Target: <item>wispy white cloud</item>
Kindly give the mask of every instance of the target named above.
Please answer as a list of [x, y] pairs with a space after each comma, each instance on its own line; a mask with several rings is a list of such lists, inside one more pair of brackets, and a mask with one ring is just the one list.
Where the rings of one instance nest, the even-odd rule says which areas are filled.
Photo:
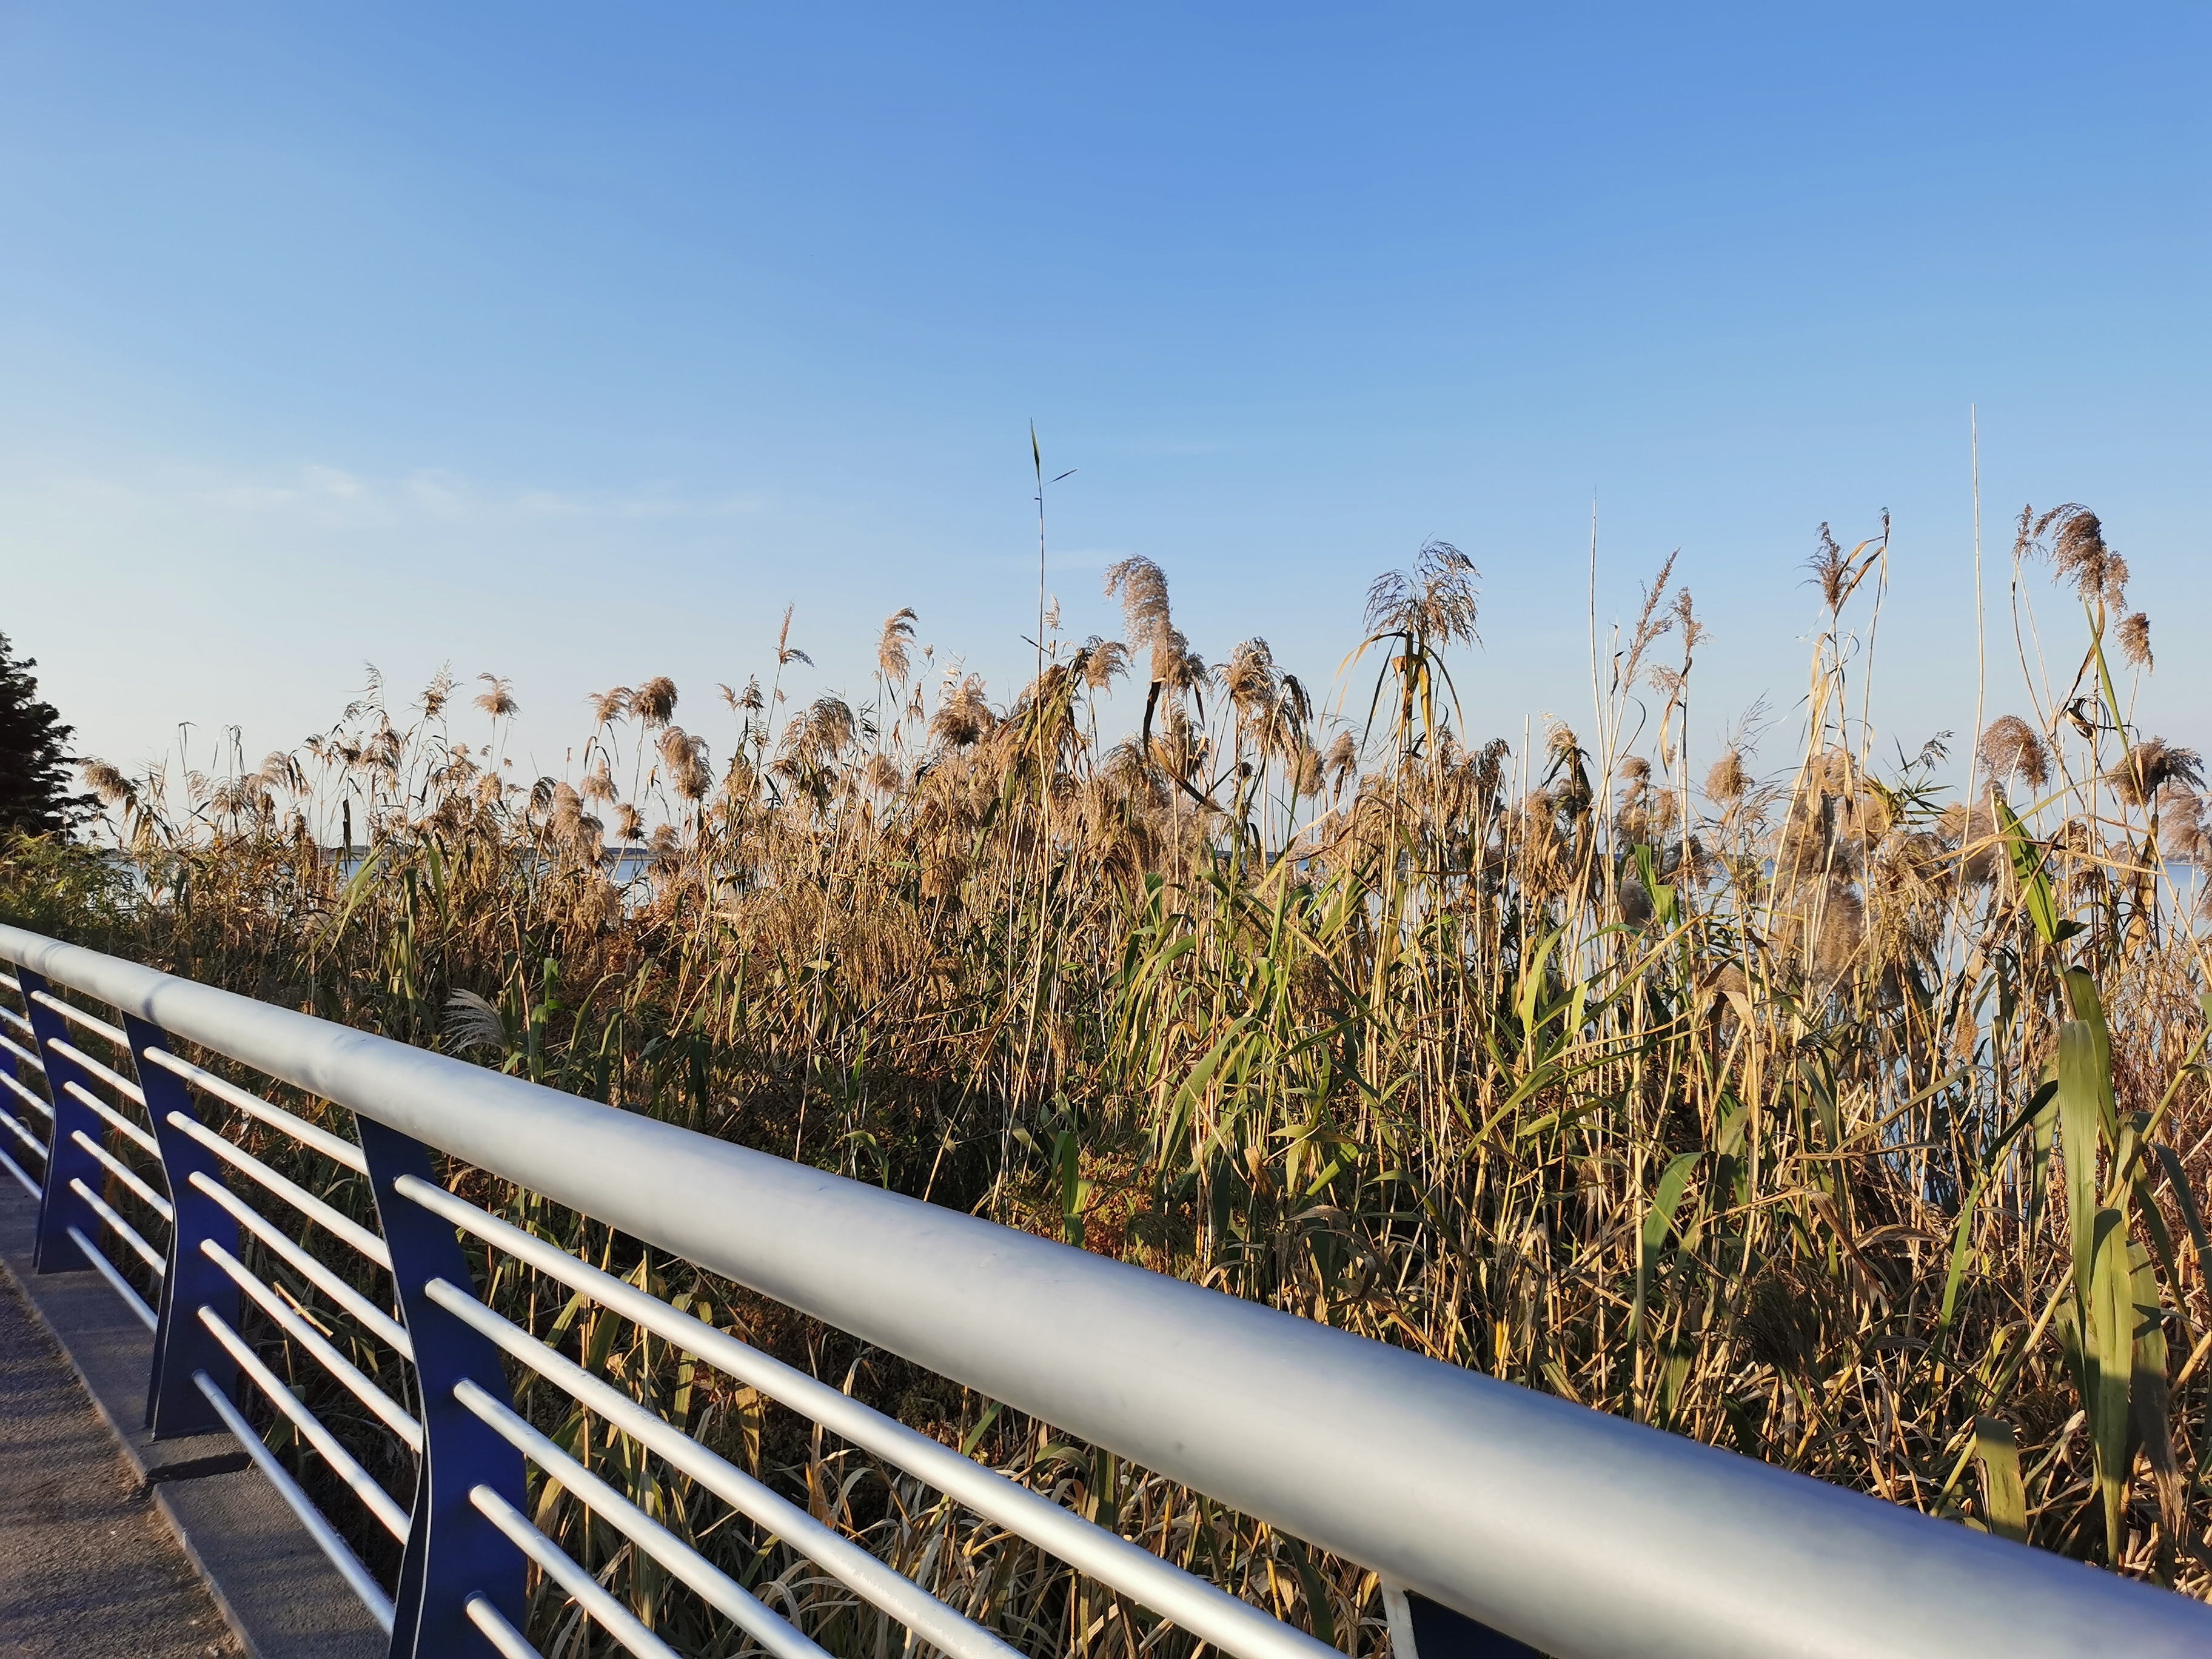
[[496, 525], [562, 520], [712, 522], [745, 519], [766, 512], [772, 503], [765, 495], [742, 492], [697, 493], [659, 487], [599, 490], [570, 490], [492, 483], [444, 470], [424, 469], [387, 477], [318, 461], [270, 475], [229, 474], [201, 468], [165, 467], [114, 472], [53, 469], [50, 463], [0, 456], [0, 526], [58, 514], [86, 526], [119, 517], [152, 517], [173, 525], [180, 519], [288, 520], [324, 527], [389, 528], [413, 520]]

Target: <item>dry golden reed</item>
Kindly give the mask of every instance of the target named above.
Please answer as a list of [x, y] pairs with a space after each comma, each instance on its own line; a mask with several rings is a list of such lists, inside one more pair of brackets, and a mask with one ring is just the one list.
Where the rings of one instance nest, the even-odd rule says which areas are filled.
[[[1847, 550], [1822, 527], [1809, 571], [1820, 607], [1799, 747], [1761, 763], [1745, 736], [1692, 772], [1694, 610], [1668, 564], [1607, 651], [1587, 723], [1553, 720], [1532, 750], [1475, 739], [1452, 678], [1478, 641], [1474, 563], [1443, 542], [1374, 583], [1334, 699], [1320, 699], [1255, 638], [1206, 665], [1174, 622], [1165, 573], [1139, 557], [1107, 572], [1124, 637], [1047, 643], [1041, 675], [1002, 703], [979, 677], [915, 651], [913, 610], [884, 622], [866, 699], [793, 699], [789, 612], [767, 679], [722, 690], [728, 732], [684, 730], [667, 677], [596, 695], [572, 776], [520, 782], [496, 756], [514, 691], [495, 675], [459, 722], [438, 689], [404, 715], [373, 689], [325, 735], [239, 781], [87, 767], [136, 884], [108, 893], [54, 849], [17, 847], [6, 868], [9, 913], [200, 976], [1037, 1231], [2044, 1547], [2206, 1593], [2207, 1239], [2198, 1200], [2212, 1163], [2192, 861], [2210, 856], [2197, 757], [2136, 730], [2105, 653], [2147, 672], [2148, 629], [2095, 514], [2072, 506], [2021, 519], [2018, 556], [2045, 558], [2088, 630], [2077, 684], [1976, 733], [1965, 796], [1945, 787], [1946, 733], [1889, 768], [1859, 714], [1887, 570], [1886, 531]], [[1237, 1518], [737, 1292], [494, 1191], [521, 1221], [620, 1261], [894, 1409], [1183, 1559], [1203, 1549], [1250, 1594], [1352, 1651], [1382, 1644], [1373, 1579]], [[799, 1431], [632, 1332], [599, 1358], [663, 1410], [682, 1395], [706, 1434], [1043, 1653], [1146, 1650], [1168, 1638], [1101, 1590], [972, 1532], [924, 1492]], [[2077, 1269], [2085, 1193], [2109, 1193], [2133, 1245], [2136, 1404], [2118, 1431], [2084, 1404]], [[2104, 1133], [2063, 1115], [2058, 1058], [2095, 1012], [2112, 1105]], [[656, 1500], [758, 1571], [796, 1570], [682, 1481]], [[816, 1624], [858, 1654], [878, 1627], [831, 1597]], [[602, 1324], [517, 1279], [538, 1330]], [[633, 1563], [624, 1593], [688, 1632], [665, 1584]], [[1121, 675], [1143, 683], [1133, 732], [1102, 733]], [[367, 863], [332, 860], [341, 811]]]

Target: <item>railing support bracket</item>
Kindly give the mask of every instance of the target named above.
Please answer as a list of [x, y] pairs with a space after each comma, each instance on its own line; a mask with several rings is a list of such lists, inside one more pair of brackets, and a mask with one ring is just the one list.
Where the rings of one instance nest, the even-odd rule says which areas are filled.
[[396, 1193], [393, 1183], [407, 1174], [436, 1184], [428, 1149], [422, 1143], [357, 1114], [356, 1123], [416, 1362], [425, 1443], [397, 1593], [391, 1659], [497, 1658], [497, 1651], [466, 1610], [470, 1599], [481, 1595], [517, 1629], [526, 1623], [526, 1561], [518, 1548], [469, 1500], [474, 1487], [487, 1486], [519, 1510], [526, 1504], [522, 1454], [454, 1399], [455, 1385], [468, 1379], [503, 1403], [512, 1401], [499, 1351], [483, 1334], [428, 1299], [423, 1286], [437, 1278], [464, 1287], [473, 1283], [456, 1230]]

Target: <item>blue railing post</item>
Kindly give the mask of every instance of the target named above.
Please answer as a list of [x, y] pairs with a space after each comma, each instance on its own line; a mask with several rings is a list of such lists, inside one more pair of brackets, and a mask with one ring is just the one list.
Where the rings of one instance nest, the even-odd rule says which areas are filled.
[[1397, 1654], [1395, 1659], [1544, 1659], [1535, 1649], [1417, 1594], [1406, 1594], [1413, 1644], [1413, 1654]]
[[512, 1401], [500, 1353], [488, 1339], [427, 1298], [423, 1287], [436, 1278], [466, 1289], [473, 1281], [455, 1228], [396, 1193], [393, 1184], [404, 1175], [439, 1185], [427, 1146], [358, 1114], [358, 1130], [392, 1268], [403, 1317], [413, 1347], [425, 1442], [397, 1595], [391, 1659], [445, 1659], [445, 1656], [496, 1656], [496, 1650], [466, 1617], [466, 1602], [479, 1593], [518, 1630], [526, 1623], [526, 1560], [520, 1552], [469, 1500], [474, 1487], [484, 1485], [519, 1510], [526, 1506], [525, 1470], [521, 1453], [454, 1399], [455, 1385], [467, 1378], [502, 1403]]
[[168, 1039], [161, 1029], [127, 1013], [124, 1017], [137, 1079], [144, 1094], [174, 1212], [167, 1267], [161, 1287], [146, 1421], [155, 1439], [214, 1431], [225, 1425], [192, 1376], [203, 1370], [227, 1397], [236, 1398], [236, 1364], [197, 1315], [206, 1305], [234, 1329], [240, 1324], [240, 1293], [234, 1281], [199, 1247], [208, 1239], [235, 1255], [238, 1249], [238, 1224], [233, 1216], [190, 1181], [197, 1172], [220, 1184], [222, 1174], [213, 1153], [167, 1121], [173, 1110], [198, 1121], [193, 1095], [183, 1079], [143, 1059], [148, 1049], [168, 1052]]
[[56, 1050], [54, 1044], [67, 1038], [67, 1027], [61, 1017], [36, 1000], [36, 994], [49, 992], [45, 977], [21, 967], [16, 973], [43, 1065], [53, 1115], [33, 1252], [33, 1271], [38, 1273], [88, 1269], [92, 1265], [67, 1233], [74, 1226], [88, 1240], [97, 1240], [101, 1223], [83, 1199], [70, 1188], [71, 1179], [81, 1179], [90, 1191], [103, 1189], [106, 1174], [93, 1155], [74, 1139], [74, 1132], [82, 1131], [94, 1142], [103, 1144], [107, 1127], [92, 1110], [65, 1091], [70, 1081], [88, 1089], [91, 1084], [80, 1067]]

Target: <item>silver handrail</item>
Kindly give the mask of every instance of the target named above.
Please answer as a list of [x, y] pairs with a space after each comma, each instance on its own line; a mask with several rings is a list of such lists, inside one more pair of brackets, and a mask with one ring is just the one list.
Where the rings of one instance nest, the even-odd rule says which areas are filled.
[[2212, 1651], [2212, 1612], [2195, 1601], [1856, 1493], [1244, 1301], [428, 1052], [0, 925], [0, 957], [390, 1127], [847, 1331], [1358, 1564], [1560, 1659], [1643, 1655], [2197, 1655]]

